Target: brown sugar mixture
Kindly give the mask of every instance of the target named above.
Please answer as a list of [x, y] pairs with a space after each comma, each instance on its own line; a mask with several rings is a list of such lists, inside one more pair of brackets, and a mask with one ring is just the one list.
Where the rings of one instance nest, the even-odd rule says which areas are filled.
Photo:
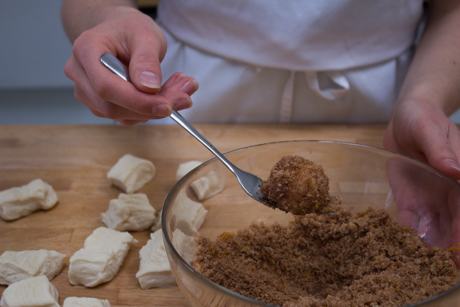
[[280, 306], [342, 307], [357, 306], [403, 306], [427, 299], [452, 287], [457, 282], [456, 275], [457, 271], [448, 251], [437, 248], [429, 249], [413, 231], [393, 222], [386, 212], [372, 209], [353, 215], [347, 210], [341, 209], [331, 215], [308, 214], [303, 216], [296, 216], [294, 222], [285, 228], [277, 224], [269, 225], [254, 223], [249, 228], [240, 230], [236, 233], [222, 233], [216, 241], [197, 235], [198, 246], [194, 261], [195, 269], [209, 279], [233, 291], [256, 300]]
[[[240, 294], [270, 304], [289, 307], [296, 306], [323, 307], [377, 306], [399, 307], [415, 303], [432, 297], [452, 287], [458, 282], [456, 266], [450, 258], [450, 252], [436, 247], [431, 249], [410, 229], [398, 224], [383, 210], [370, 209], [353, 215], [349, 209], [340, 206], [340, 198], [328, 195], [328, 190], [324, 190], [324, 179], [318, 184], [316, 180], [311, 180], [313, 188], [323, 191], [311, 193], [322, 205], [322, 214], [311, 213], [303, 215], [297, 215], [289, 225], [254, 223], [249, 227], [235, 232], [223, 233], [214, 241], [200, 235], [196, 235], [197, 247], [193, 267], [204, 276], [222, 286]], [[288, 208], [298, 208], [299, 204], [307, 204], [310, 208], [314, 201], [300, 202]], [[292, 194], [288, 190], [285, 195], [290, 198]], [[325, 191], [329, 200], [325, 203]], [[318, 169], [313, 167], [314, 173]]]
[[260, 192], [267, 197], [267, 203], [282, 210], [298, 215], [317, 212], [327, 206], [330, 200], [329, 193], [329, 181], [323, 170], [322, 166], [316, 164], [309, 160], [299, 156], [286, 156], [276, 163], [272, 169], [268, 179], [262, 182], [260, 188]]

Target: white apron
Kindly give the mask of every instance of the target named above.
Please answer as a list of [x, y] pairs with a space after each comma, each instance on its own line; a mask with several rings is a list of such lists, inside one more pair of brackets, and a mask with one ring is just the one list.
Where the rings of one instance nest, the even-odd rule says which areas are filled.
[[[193, 77], [200, 83], [200, 88], [192, 97], [194, 104], [192, 108], [180, 112], [184, 117], [194, 123], [387, 123], [411, 60], [415, 35], [422, 12], [422, 0], [380, 1], [354, 0], [314, 1], [299, 0], [285, 1], [250, 0], [235, 1], [219, 0], [163, 0], [158, 7], [158, 23], [164, 29], [168, 43], [168, 50], [162, 64], [163, 81], [178, 70]], [[170, 119], [149, 121], [149, 123], [173, 123]]]

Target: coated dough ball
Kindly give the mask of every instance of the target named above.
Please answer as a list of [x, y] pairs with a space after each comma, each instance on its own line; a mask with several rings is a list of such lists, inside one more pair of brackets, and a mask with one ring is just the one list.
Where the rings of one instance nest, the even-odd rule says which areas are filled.
[[309, 160], [299, 156], [284, 156], [281, 160], [276, 163], [272, 169], [268, 179], [262, 182], [260, 188], [260, 192], [267, 197], [268, 204], [273, 204], [280, 209], [291, 213], [295, 215], [302, 215], [320, 211], [326, 207], [330, 202], [329, 189], [329, 179], [325, 174], [322, 166], [316, 164]]

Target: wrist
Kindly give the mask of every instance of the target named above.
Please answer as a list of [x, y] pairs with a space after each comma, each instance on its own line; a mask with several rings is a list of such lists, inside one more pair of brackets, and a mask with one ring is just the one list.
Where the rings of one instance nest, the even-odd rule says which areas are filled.
[[112, 5], [110, 6], [104, 6], [99, 9], [95, 10], [94, 13], [89, 13], [88, 18], [88, 24], [91, 25], [87, 28], [91, 28], [103, 22], [120, 18], [127, 15], [134, 14], [143, 14], [137, 8], [129, 6], [121, 5]]
[[83, 32], [90, 29], [107, 20], [113, 19], [123, 14], [134, 13], [142, 14], [136, 7], [135, 1], [127, 0], [111, 1], [77, 0], [64, 0], [61, 11], [62, 22], [66, 33], [71, 42], [74, 42], [76, 38], [80, 36]]
[[446, 90], [441, 84], [436, 84], [437, 82], [426, 81], [410, 86], [403, 86], [397, 102], [394, 109], [401, 107], [408, 106], [416, 109], [422, 107], [440, 111], [447, 116], [449, 116], [457, 110], [459, 106], [459, 101], [456, 94]]

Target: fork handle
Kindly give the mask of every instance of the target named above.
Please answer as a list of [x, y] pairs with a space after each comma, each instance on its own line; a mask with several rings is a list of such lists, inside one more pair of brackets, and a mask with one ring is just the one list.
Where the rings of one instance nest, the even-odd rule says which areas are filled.
[[[236, 175], [236, 167], [219, 151], [199, 132], [184, 118], [180, 115], [177, 111], [173, 110], [170, 116], [172, 119], [187, 131], [199, 141], [221, 161], [230, 171]], [[104, 53], [100, 59], [103, 64], [110, 70], [117, 75], [126, 81], [131, 82], [129, 75], [129, 72], [126, 66], [117, 59], [116, 57], [109, 53]]]
[[206, 147], [210, 151], [233, 173], [235, 174], [236, 170], [234, 165], [218, 150], [214, 146], [198, 131], [184, 118], [177, 112], [174, 109], [170, 117], [186, 130]]

